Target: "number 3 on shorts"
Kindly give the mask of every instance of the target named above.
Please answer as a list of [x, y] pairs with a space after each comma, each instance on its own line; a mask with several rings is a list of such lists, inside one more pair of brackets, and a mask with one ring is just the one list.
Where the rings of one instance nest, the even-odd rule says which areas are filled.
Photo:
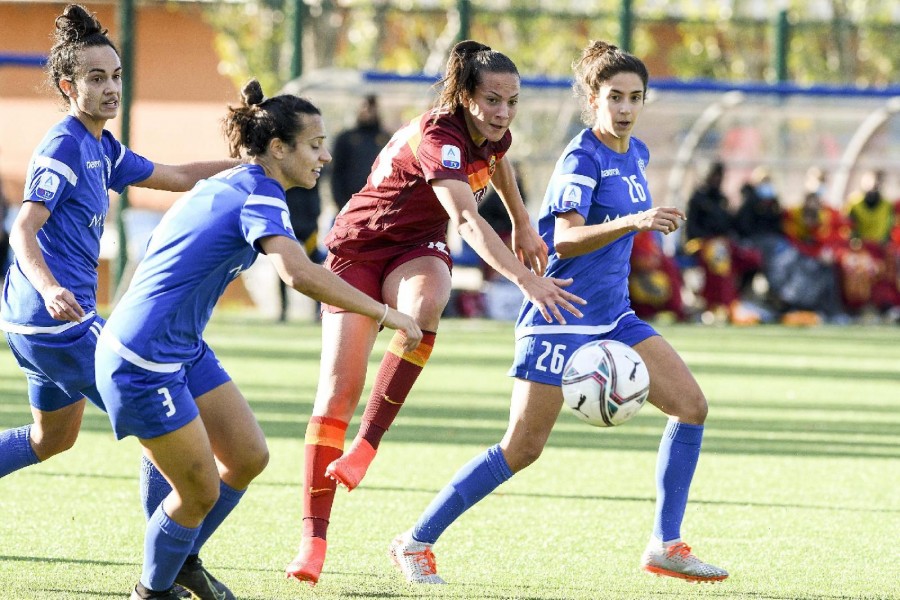
[[169, 392], [168, 388], [164, 387], [157, 390], [158, 394], [162, 395], [164, 399], [161, 404], [167, 408], [166, 417], [172, 417], [176, 412], [176, 408], [174, 404], [173, 400]]

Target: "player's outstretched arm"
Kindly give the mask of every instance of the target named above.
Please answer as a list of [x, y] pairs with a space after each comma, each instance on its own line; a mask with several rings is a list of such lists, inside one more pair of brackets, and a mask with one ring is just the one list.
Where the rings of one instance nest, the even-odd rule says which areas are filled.
[[405, 352], [415, 350], [422, 338], [422, 331], [413, 318], [373, 299], [344, 281], [323, 267], [310, 261], [301, 245], [294, 239], [283, 236], [270, 236], [260, 240], [260, 246], [272, 261], [279, 275], [284, 282], [298, 291], [318, 301], [343, 308], [372, 318], [380, 325], [405, 332], [406, 338], [404, 346]]
[[168, 191], [181, 192], [188, 191], [199, 181], [240, 164], [240, 159], [225, 159], [223, 160], [194, 162], [177, 165], [170, 165], [155, 163], [153, 173], [146, 179], [134, 185], [141, 187]]
[[497, 234], [478, 213], [474, 198], [467, 184], [456, 180], [436, 180], [431, 183], [439, 200], [444, 207], [463, 239], [495, 270], [518, 286], [526, 297], [538, 307], [547, 322], [557, 321], [566, 324], [561, 308], [579, 318], [583, 315], [575, 305], [586, 303], [583, 299], [563, 289], [572, 281], [540, 277], [523, 264], [506, 246]]

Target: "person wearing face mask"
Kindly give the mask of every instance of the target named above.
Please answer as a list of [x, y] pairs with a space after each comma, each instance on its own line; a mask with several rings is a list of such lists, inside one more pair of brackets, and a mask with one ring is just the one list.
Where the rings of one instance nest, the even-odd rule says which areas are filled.
[[735, 228], [739, 236], [757, 245], [761, 244], [768, 238], [783, 235], [782, 224], [782, 209], [769, 172], [764, 167], [757, 167], [751, 175], [750, 181], [741, 186], [741, 203], [735, 217]]

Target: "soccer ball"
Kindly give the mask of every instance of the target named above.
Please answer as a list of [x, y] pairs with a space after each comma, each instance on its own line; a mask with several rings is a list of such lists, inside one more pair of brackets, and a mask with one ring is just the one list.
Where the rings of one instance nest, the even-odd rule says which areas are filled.
[[562, 388], [565, 403], [578, 418], [594, 426], [607, 427], [619, 425], [634, 417], [643, 405], [649, 393], [649, 374], [645, 364], [637, 352], [625, 344], [611, 340], [592, 341], [577, 349], [570, 357], [563, 371]]

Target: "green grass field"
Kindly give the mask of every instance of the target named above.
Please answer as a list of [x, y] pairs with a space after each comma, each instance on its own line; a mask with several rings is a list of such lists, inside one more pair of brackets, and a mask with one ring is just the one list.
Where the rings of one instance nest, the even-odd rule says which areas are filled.
[[[693, 369], [711, 403], [703, 451], [682, 533], [698, 555], [732, 572], [723, 584], [701, 586], [645, 575], [637, 566], [653, 522], [655, 454], [664, 419], [651, 405], [623, 427], [607, 430], [592, 428], [563, 413], [542, 459], [507, 483], [448, 530], [435, 548], [441, 574], [451, 585], [425, 588], [407, 586], [387, 560], [386, 547], [393, 535], [409, 527], [431, 498], [466, 460], [499, 439], [506, 426], [512, 339], [510, 323], [445, 320], [433, 356], [360, 489], [338, 495], [329, 535], [330, 549], [322, 579], [316, 588], [283, 579], [283, 570], [299, 543], [304, 432], [316, 384], [321, 332], [315, 324], [274, 325], [246, 315], [219, 313], [206, 336], [253, 407], [268, 437], [272, 462], [203, 553], [205, 564], [243, 599], [334, 598], [595, 599], [692, 598], [816, 600], [900, 598], [900, 330], [896, 328], [828, 327], [809, 329], [670, 326], [661, 329]], [[133, 439], [115, 442], [105, 415], [89, 407], [80, 440], [73, 451], [0, 480], [0, 599], [125, 598], [139, 576], [144, 528], [137, 487], [138, 446]], [[23, 377], [7, 349], [0, 356], [0, 429], [30, 421]], [[389, 337], [382, 333], [370, 375]]]

